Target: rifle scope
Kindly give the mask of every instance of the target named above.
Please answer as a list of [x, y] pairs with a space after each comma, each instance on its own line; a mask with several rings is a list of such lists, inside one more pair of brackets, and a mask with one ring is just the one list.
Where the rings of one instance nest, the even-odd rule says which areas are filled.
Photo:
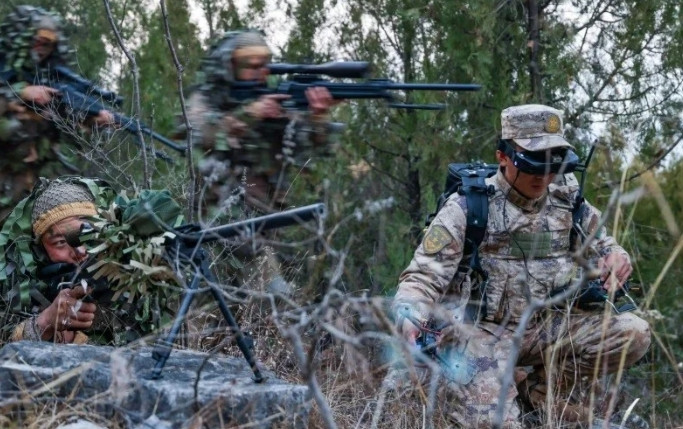
[[312, 74], [325, 75], [338, 78], [363, 78], [368, 77], [370, 70], [369, 63], [364, 61], [350, 61], [346, 62], [329, 62], [321, 64], [301, 64], [279, 63], [268, 64], [270, 74]]

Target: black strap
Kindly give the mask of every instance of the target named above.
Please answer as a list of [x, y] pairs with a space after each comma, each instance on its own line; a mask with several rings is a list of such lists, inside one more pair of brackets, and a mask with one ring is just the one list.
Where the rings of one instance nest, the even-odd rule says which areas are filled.
[[463, 255], [470, 253], [469, 262], [467, 266], [480, 277], [478, 296], [477, 298], [480, 302], [478, 308], [469, 311], [476, 314], [475, 320], [485, 317], [487, 313], [486, 300], [486, 288], [488, 281], [488, 273], [482, 268], [479, 256], [479, 247], [485, 236], [488, 219], [489, 209], [489, 204], [488, 197], [492, 190], [486, 185], [485, 181], [486, 177], [475, 173], [468, 176], [463, 176], [463, 185], [458, 193], [465, 195], [467, 206], [467, 219], [464, 251]]

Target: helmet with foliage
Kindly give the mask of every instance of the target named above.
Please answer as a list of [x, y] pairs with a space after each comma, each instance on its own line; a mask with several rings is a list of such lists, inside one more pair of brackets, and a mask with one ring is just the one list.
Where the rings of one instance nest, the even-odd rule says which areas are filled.
[[73, 52], [66, 40], [63, 30], [63, 23], [61, 18], [58, 14], [47, 11], [41, 8], [27, 5], [21, 5], [15, 7], [4, 19], [0, 25], [0, 50], [4, 55], [4, 68], [19, 71], [32, 71], [38, 64], [32, 53], [34, 39], [40, 30], [47, 30], [56, 36], [56, 45], [55, 50], [50, 56], [50, 61], [69, 64], [73, 56]]
[[212, 43], [208, 54], [203, 60], [200, 70], [199, 79], [199, 83], [203, 88], [210, 89], [210, 87], [219, 86], [230, 84], [235, 81], [235, 73], [232, 61], [236, 53], [240, 51], [249, 52], [270, 57], [272, 53], [265, 41], [262, 32], [255, 30], [243, 30], [239, 31], [230, 31], [223, 34], [222, 36]]

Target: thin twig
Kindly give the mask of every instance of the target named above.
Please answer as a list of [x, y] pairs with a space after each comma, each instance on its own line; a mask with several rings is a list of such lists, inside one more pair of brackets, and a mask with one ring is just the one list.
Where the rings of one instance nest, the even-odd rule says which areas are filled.
[[168, 17], [165, 0], [160, 0], [161, 9], [163, 20], [165, 35], [168, 47], [173, 59], [176, 70], [178, 94], [183, 118], [187, 132], [187, 140], [186, 153], [187, 167], [190, 178], [188, 197], [189, 215], [188, 217], [190, 222], [194, 222], [195, 204], [195, 191], [197, 187], [197, 181], [195, 167], [193, 161], [193, 128], [188, 118], [183, 89], [183, 77], [184, 67], [180, 62], [173, 44], [170, 29], [168, 22]]
[[141, 110], [139, 82], [139, 70], [134, 56], [126, 47], [116, 24], [113, 18], [109, 2], [109, 0], [103, 0], [106, 11], [107, 18], [114, 33], [119, 46], [130, 62], [133, 76], [133, 86], [134, 84], [133, 97], [134, 101], [133, 106], [133, 116], [137, 130], [136, 135], [141, 146], [143, 165], [143, 180], [145, 189], [150, 189], [152, 185], [147, 156], [147, 149], [146, 142], [142, 133], [139, 117]]

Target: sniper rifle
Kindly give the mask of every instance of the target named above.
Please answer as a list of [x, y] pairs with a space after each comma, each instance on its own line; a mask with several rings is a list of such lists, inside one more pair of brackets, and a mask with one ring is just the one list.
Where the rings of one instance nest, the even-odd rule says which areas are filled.
[[360, 61], [350, 62], [330, 62], [318, 65], [277, 63], [267, 65], [270, 73], [275, 75], [288, 74], [292, 75], [290, 80], [281, 81], [276, 88], [270, 88], [261, 82], [245, 81], [231, 83], [230, 96], [239, 101], [256, 98], [263, 95], [274, 94], [286, 94], [292, 97], [282, 102], [283, 107], [298, 110], [304, 110], [308, 108], [308, 101], [306, 95], [306, 89], [313, 87], [326, 87], [333, 98], [338, 100], [353, 99], [382, 99], [388, 102], [389, 107], [396, 108], [432, 110], [440, 110], [445, 108], [445, 104], [421, 104], [397, 102], [395, 91], [478, 91], [482, 86], [478, 84], [442, 83], [411, 83], [395, 82], [386, 78], [367, 79], [361, 82], [333, 82], [321, 77], [321, 75], [337, 78], [366, 78], [369, 73], [369, 63]]

